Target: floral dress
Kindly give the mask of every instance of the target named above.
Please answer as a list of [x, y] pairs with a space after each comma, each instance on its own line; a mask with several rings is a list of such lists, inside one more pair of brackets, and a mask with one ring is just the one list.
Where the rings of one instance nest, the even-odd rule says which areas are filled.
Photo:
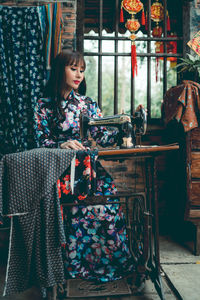
[[[86, 206], [82, 205], [69, 207], [63, 206], [64, 225], [67, 243], [63, 249], [63, 255], [66, 278], [78, 278], [94, 280], [104, 282], [115, 280], [133, 271], [132, 257], [129, 250], [124, 216], [122, 211], [122, 207], [118, 204], [109, 204], [105, 205], [92, 205]], [[81, 96], [72, 91], [68, 97], [61, 102], [61, 106], [64, 112], [65, 117], [62, 122], [58, 121], [53, 114], [51, 107], [51, 99], [45, 98], [40, 99], [35, 109], [35, 127], [40, 147], [58, 147], [60, 143], [73, 139], [80, 140], [80, 126], [79, 122], [80, 112], [87, 113], [88, 117], [99, 118], [103, 117], [101, 112], [95, 101], [85, 96]], [[108, 195], [116, 193], [116, 187], [111, 177], [97, 161], [96, 179], [96, 195]], [[75, 200], [70, 187], [70, 172], [68, 169], [59, 181], [59, 187], [61, 203], [73, 200], [76, 203], [83, 199], [80, 181], [79, 179], [79, 189], [76, 185], [78, 181], [75, 180], [75, 189], [80, 191]], [[117, 132], [110, 133], [103, 127], [100, 128], [92, 127], [90, 133], [93, 139], [102, 146], [112, 145], [116, 142]], [[89, 156], [87, 152], [80, 151], [76, 163], [76, 167], [82, 175], [87, 174], [88, 166], [88, 159], [95, 161], [95, 156]], [[83, 181], [82, 187], [86, 186]]]

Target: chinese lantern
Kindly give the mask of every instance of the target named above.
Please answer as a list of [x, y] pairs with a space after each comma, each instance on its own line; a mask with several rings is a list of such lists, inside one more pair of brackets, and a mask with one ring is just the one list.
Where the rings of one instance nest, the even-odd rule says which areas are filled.
[[127, 19], [125, 26], [130, 32], [131, 34], [129, 38], [130, 38], [131, 42], [131, 54], [132, 70], [132, 74], [134, 78], [135, 74], [137, 75], [137, 62], [136, 47], [135, 42], [136, 36], [136, 32], [140, 27], [140, 22], [136, 19], [135, 18], [135, 14], [136, 14], [142, 10], [142, 15], [141, 24], [145, 26], [145, 20], [143, 4], [140, 0], [123, 0], [121, 3], [120, 22], [124, 22], [123, 9], [125, 9], [130, 15], [131, 13], [131, 19]]
[[[164, 16], [164, 8], [162, 4], [162, 3], [159, 2], [159, 0], [157, 0], [152, 4], [151, 9], [151, 18], [155, 23], [156, 21], [156, 26], [157, 28], [161, 28], [162, 31], [162, 27], [159, 27], [159, 24], [162, 20], [163, 22]], [[168, 11], [167, 14], [167, 31], [170, 31], [170, 21]], [[162, 35], [162, 32], [161, 33]]]
[[[163, 22], [164, 16], [164, 8], [162, 4], [162, 3], [159, 2], [159, 0], [157, 0], [152, 4], [151, 9], [151, 20], [152, 20], [157, 23], [156, 24], [152, 31], [152, 36], [154, 37], [158, 37], [158, 38], [162, 36], [162, 27], [159, 25], [162, 20]], [[158, 41], [156, 42], [155, 43], [155, 49], [156, 53], [163, 53], [163, 43]], [[155, 65], [156, 71], [156, 82], [158, 78], [159, 60], [160, 58], [156, 57], [156, 67]], [[171, 30], [170, 29], [170, 24], [168, 12], [167, 13], [167, 31]]]

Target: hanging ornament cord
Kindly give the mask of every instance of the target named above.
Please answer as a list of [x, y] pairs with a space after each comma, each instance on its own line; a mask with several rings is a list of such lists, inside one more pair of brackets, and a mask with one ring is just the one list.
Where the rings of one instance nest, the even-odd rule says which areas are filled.
[[131, 44], [131, 57], [132, 67], [132, 71], [133, 79], [136, 74], [137, 76], [137, 57], [136, 50], [136, 46], [134, 41], [132, 41]]

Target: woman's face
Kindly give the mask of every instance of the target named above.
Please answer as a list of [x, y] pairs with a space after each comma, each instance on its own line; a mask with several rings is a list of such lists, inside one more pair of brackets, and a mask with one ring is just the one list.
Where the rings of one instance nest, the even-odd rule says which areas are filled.
[[73, 65], [67, 66], [65, 68], [66, 81], [67, 87], [67, 92], [71, 92], [72, 89], [77, 90], [80, 84], [84, 78], [84, 66], [81, 64], [77, 65], [74, 63]]

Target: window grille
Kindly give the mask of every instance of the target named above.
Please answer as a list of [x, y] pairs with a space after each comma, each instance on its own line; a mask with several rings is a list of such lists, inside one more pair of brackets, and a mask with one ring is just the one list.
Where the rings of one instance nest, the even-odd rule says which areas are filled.
[[[78, 48], [83, 50], [87, 65], [86, 76], [88, 88], [87, 95], [96, 99], [100, 107], [105, 115], [109, 115], [124, 112], [133, 114], [137, 105], [141, 102], [147, 108], [149, 121], [159, 120], [161, 115], [160, 107], [164, 95], [171, 86], [177, 84], [177, 73], [175, 69], [170, 67], [171, 62], [169, 61], [172, 57], [176, 59], [183, 56], [182, 44], [183, 40], [182, 25], [182, 13], [181, 2], [177, 0], [159, 0], [162, 4], [164, 8], [164, 18], [160, 24], [163, 32], [161, 37], [152, 37], [152, 28], [157, 25], [151, 19], [151, 6], [156, 0], [149, 0], [143, 1], [146, 18], [146, 26], [141, 26], [137, 34], [136, 44], [138, 67], [138, 75], [133, 78], [131, 70], [131, 42], [129, 38], [130, 32], [126, 31], [125, 24], [119, 22], [121, 4], [121, 0], [78, 0], [78, 18], [83, 20], [83, 28], [79, 23], [78, 30], [82, 29], [82, 36], [84, 43], [81, 49], [80, 42]], [[177, 49], [176, 53], [169, 53], [168, 48], [170, 42], [177, 42]], [[155, 43], [163, 43], [163, 51], [159, 53], [155, 51]], [[171, 31], [167, 32], [167, 13], [169, 13], [171, 24]], [[130, 15], [125, 13], [125, 22]], [[169, 36], [169, 32], [175, 34]], [[77, 34], [81, 34], [80, 30]]]

